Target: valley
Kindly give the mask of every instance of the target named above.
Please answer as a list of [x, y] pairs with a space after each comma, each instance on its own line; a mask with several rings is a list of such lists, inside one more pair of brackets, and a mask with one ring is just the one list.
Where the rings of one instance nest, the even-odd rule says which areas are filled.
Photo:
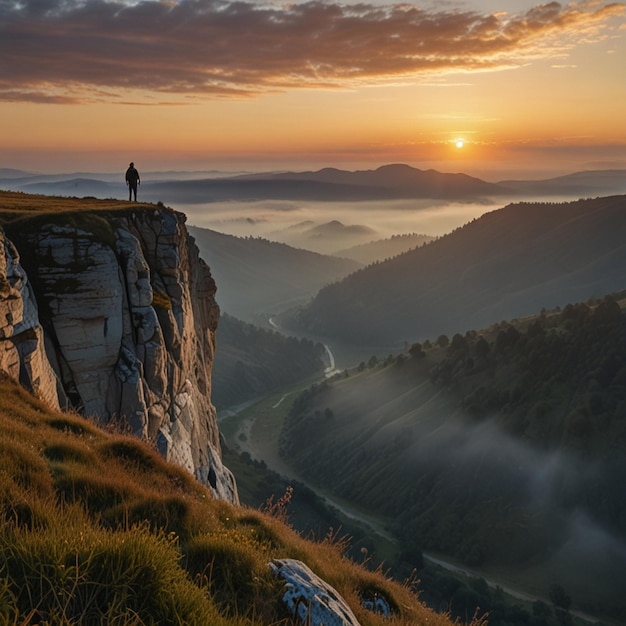
[[[299, 453], [281, 454], [277, 443], [281, 438], [285, 420], [289, 420], [288, 405], [303, 391], [301, 387], [274, 394], [220, 421], [220, 426], [229, 446], [240, 453], [246, 453], [287, 478], [308, 486], [348, 518], [359, 520], [367, 524], [373, 531], [398, 544], [398, 528], [392, 516], [384, 515], [383, 510], [372, 508], [372, 497], [356, 502], [351, 495], [355, 492], [352, 488], [338, 492], [336, 478], [329, 480], [323, 477], [351, 472], [346, 465], [342, 470], [322, 470], [330, 461], [323, 449], [329, 450], [337, 440], [337, 432], [331, 430], [325, 438], [320, 435], [320, 447], [316, 448], [317, 464], [309, 457], [296, 469], [288, 459], [299, 458]], [[493, 588], [500, 588], [515, 598], [529, 602], [549, 602], [550, 576], [539, 576], [536, 569], [525, 567], [516, 571], [502, 562], [469, 566], [461, 560], [424, 550], [424, 559], [462, 575], [483, 579]], [[331, 385], [341, 388], [343, 384], [355, 387], [357, 394], [363, 395], [358, 378], [364, 377], [369, 381], [364, 385], [370, 394], [375, 385], [374, 380], [381, 377], [396, 377], [400, 360], [394, 359], [385, 365], [381, 362], [372, 367], [351, 369], [349, 373], [336, 375]], [[390, 414], [376, 434], [370, 434], [372, 442], [388, 438], [389, 434], [381, 436], [392, 423], [395, 430], [401, 429], [400, 417], [393, 407], [406, 394], [390, 388], [385, 392], [387, 400], [378, 399]], [[584, 622], [598, 622], [589, 606], [585, 611], [577, 607], [570, 612]], [[297, 438], [305, 448], [315, 441], [316, 436], [310, 432], [300, 432]], [[414, 366], [405, 363], [401, 366], [403, 378], [409, 372], [413, 378]], [[332, 421], [337, 420], [341, 412], [336, 402], [330, 404], [333, 414]], [[431, 399], [426, 399], [427, 410], [431, 415], [436, 406]], [[357, 420], [358, 411], [351, 419], [355, 421], [354, 429], [363, 430], [363, 424]], [[421, 402], [414, 399], [403, 403], [414, 408]], [[565, 585], [569, 589], [581, 593], [571, 580]], [[435, 360], [445, 366], [445, 359], [434, 355]], [[343, 405], [346, 392], [342, 391], [338, 399]], [[381, 475], [378, 480], [386, 484], [389, 479]], [[372, 404], [372, 400], [363, 399], [359, 404]], [[359, 434], [347, 437], [359, 441]], [[590, 584], [600, 584], [599, 580], [591, 579]], [[394, 472], [397, 479], [400, 475], [397, 468]], [[329, 407], [326, 400], [320, 407]], [[600, 575], [593, 566], [594, 576]], [[324, 386], [323, 380], [318, 380], [320, 387]], [[385, 387], [391, 387], [392, 383], [386, 383]], [[615, 600], [615, 588], [611, 593]], [[348, 407], [353, 400], [347, 400]], [[371, 410], [377, 411], [375, 404]]]
[[[246, 454], [281, 475], [288, 484], [303, 485], [311, 489], [330, 506], [346, 518], [365, 525], [368, 531], [397, 546], [399, 541], [388, 531], [394, 520], [362, 505], [358, 505], [339, 495], [330, 487], [317, 484], [315, 479], [306, 478], [281, 456], [278, 443], [283, 426], [288, 414], [288, 405], [304, 387], [300, 386], [258, 400], [232, 411], [225, 411], [225, 417], [220, 419], [220, 427], [229, 448], [239, 454]], [[460, 576], [461, 580], [473, 579], [486, 581], [490, 588], [499, 589], [512, 598], [522, 601], [529, 606], [536, 602], [550, 603], [548, 594], [526, 577], [511, 575], [511, 571], [500, 567], [482, 568], [470, 567], [448, 557], [424, 551], [423, 557], [425, 561]], [[598, 618], [578, 609], [572, 609], [571, 613], [580, 624], [599, 623]]]
[[[227, 457], [241, 473], [241, 492], [256, 503], [268, 484], [285, 487], [292, 480], [303, 490], [314, 533], [345, 521], [367, 561], [378, 557], [396, 568], [400, 580], [419, 567], [424, 596], [437, 611], [452, 607], [459, 618], [475, 607], [496, 607], [492, 623], [552, 626], [561, 620], [597, 615], [607, 624], [619, 624], [626, 611], [619, 588], [626, 565], [623, 493], [626, 477], [624, 416], [626, 380], [623, 273], [626, 262], [626, 214], [623, 195], [567, 202], [518, 202], [485, 212], [486, 205], [471, 205], [477, 213], [468, 221], [444, 203], [426, 209], [457, 225], [444, 235], [425, 228], [378, 240], [381, 230], [360, 228], [379, 209], [364, 209], [354, 221], [336, 213], [298, 222], [283, 232], [315, 242], [316, 251], [250, 234], [260, 225], [269, 233], [286, 205], [261, 219], [236, 222], [250, 229], [245, 237], [190, 225], [189, 251], [207, 259], [212, 273], [197, 284], [215, 297], [208, 312], [213, 336], [203, 349], [212, 359], [211, 384], [196, 368], [200, 388], [211, 395]], [[158, 315], [173, 325], [176, 291], [166, 297], [167, 271], [159, 269], [153, 287]], [[69, 223], [109, 246], [116, 236], [106, 221], [84, 214]], [[118, 206], [107, 218], [130, 231], [138, 224], [136, 214]], [[136, 253], [128, 276], [144, 289], [145, 263]], [[158, 207], [173, 236], [185, 216]], [[15, 215], [4, 215], [17, 242], [25, 246]], [[505, 588], [526, 603], [516, 609], [499, 595]], [[28, 271], [36, 276], [42, 265], [27, 258]], [[161, 268], [159, 255], [146, 246], [155, 267]], [[75, 282], [58, 282], [71, 297]], [[519, 622], [502, 617], [520, 611]], [[104, 318], [104, 343], [111, 328]], [[92, 264], [84, 263], [79, 271], [92, 272]], [[386, 228], [395, 228], [390, 211]]]
[[[611, 339], [608, 328], [592, 332], [592, 320], [611, 322], [623, 317], [599, 297], [580, 304], [570, 288], [579, 284], [582, 293], [604, 294], [622, 286], [624, 209], [621, 197], [574, 203], [516, 204], [478, 218], [446, 236], [350, 275], [321, 290], [343, 294], [341, 331], [292, 323], [310, 311], [317, 324], [335, 304], [328, 300], [315, 310], [317, 295], [310, 305], [271, 315], [271, 328], [313, 339], [330, 348], [337, 361], [337, 372], [329, 379], [319, 378], [304, 389], [275, 390], [269, 398], [220, 423], [230, 448], [319, 494], [347, 519], [363, 521], [379, 534], [433, 562], [481, 577], [492, 585], [549, 604], [553, 586], [566, 589], [575, 602], [569, 614], [588, 620], [620, 623], [619, 579], [626, 566], [618, 501], [623, 472], [619, 450], [601, 460], [607, 441], [622, 442], [620, 426], [622, 339]], [[403, 272], [428, 274], [441, 295], [433, 299], [415, 283], [399, 299], [415, 315], [397, 335], [398, 308], [389, 297], [394, 279]], [[543, 281], [563, 300], [554, 308], [538, 306], [544, 297], [529, 292]], [[495, 283], [500, 298], [524, 315], [502, 319], [488, 293]], [[364, 308], [354, 320], [349, 312], [360, 299], [389, 313], [375, 321]], [[547, 367], [545, 376], [535, 390], [531, 372], [515, 370], [518, 358], [525, 368]], [[360, 324], [371, 330], [361, 338], [345, 330]], [[420, 322], [424, 309], [437, 311], [430, 326]], [[561, 360], [549, 365], [540, 365], [550, 352]], [[575, 362], [580, 382], [567, 382]], [[489, 326], [469, 326], [473, 319], [491, 322]], [[491, 317], [474, 317], [481, 306]], [[365, 296], [350, 290], [359, 282]], [[533, 250], [527, 262], [523, 249]], [[524, 296], [526, 309], [516, 305]], [[623, 306], [619, 293], [613, 299]]]

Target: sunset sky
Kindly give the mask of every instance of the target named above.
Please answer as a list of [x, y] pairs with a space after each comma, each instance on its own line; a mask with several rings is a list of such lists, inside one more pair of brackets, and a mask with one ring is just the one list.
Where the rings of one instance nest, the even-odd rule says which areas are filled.
[[133, 160], [141, 170], [235, 170], [316, 169], [326, 166], [360, 169], [401, 162], [418, 168], [465, 172], [493, 180], [511, 175], [542, 177], [584, 169], [626, 168], [626, 3], [590, 0], [540, 4], [527, 0], [486, 0], [394, 3], [377, 0], [286, 2], [207, 0], [0, 0], [0, 167], [43, 172], [120, 172]]

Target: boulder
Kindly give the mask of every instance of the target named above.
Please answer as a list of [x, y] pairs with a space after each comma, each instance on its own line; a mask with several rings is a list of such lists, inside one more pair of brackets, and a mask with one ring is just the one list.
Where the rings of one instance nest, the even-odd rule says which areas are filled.
[[306, 565], [300, 561], [292, 559], [276, 559], [271, 562], [270, 566], [277, 576], [285, 580], [285, 592], [282, 598], [292, 615], [308, 626], [361, 626], [346, 602], [335, 589], [319, 577]]

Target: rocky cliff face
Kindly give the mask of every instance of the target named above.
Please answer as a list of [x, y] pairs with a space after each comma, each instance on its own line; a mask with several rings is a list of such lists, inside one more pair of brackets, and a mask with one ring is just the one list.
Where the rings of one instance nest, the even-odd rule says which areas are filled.
[[216, 496], [237, 503], [237, 490], [231, 473], [222, 465], [216, 414], [210, 399], [212, 367], [219, 310], [214, 298], [216, 288], [208, 267], [198, 256], [198, 251], [184, 224], [184, 215], [165, 209], [142, 209], [120, 213], [72, 213], [30, 223], [27, 232], [15, 233], [16, 246], [4, 236], [4, 266], [0, 265], [0, 368], [54, 406], [72, 407], [102, 422], [113, 422], [129, 428], [138, 436], [154, 441], [166, 458], [183, 466], [212, 488]]

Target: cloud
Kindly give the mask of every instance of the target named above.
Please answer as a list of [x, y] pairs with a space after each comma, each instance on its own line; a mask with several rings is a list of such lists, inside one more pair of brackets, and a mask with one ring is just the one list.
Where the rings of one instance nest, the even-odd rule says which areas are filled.
[[134, 4], [100, 0], [0, 0], [0, 100], [73, 102], [110, 99], [101, 90], [123, 93], [158, 93], [164, 99], [247, 96], [302, 87], [347, 87], [460, 71], [493, 70], [524, 64], [535, 58], [561, 57], [576, 45], [607, 37], [615, 17], [624, 16], [626, 4], [585, 0], [564, 5], [555, 2], [539, 5], [518, 16], [502, 13], [484, 15], [469, 11], [428, 11], [407, 4], [382, 7], [371, 4], [344, 5], [316, 0], [279, 6], [262, 6], [251, 1], [195, 0], [166, 1], [146, 0]]

